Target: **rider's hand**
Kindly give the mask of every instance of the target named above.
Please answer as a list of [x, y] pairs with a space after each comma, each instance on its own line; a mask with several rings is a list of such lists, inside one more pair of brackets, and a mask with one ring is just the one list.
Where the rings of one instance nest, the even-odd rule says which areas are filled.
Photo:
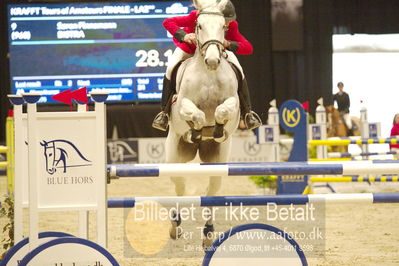
[[196, 37], [194, 33], [189, 33], [185, 35], [184, 38], [184, 42], [191, 44], [195, 44], [196, 42]]
[[225, 48], [228, 48], [230, 46], [230, 42], [226, 40], [224, 40], [224, 44], [223, 42]]

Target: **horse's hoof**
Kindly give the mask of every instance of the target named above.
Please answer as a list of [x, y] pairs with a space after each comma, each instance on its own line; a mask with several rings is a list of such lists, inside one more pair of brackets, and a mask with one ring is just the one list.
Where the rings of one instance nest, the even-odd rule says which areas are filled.
[[219, 138], [214, 138], [214, 141], [218, 143], [223, 143], [227, 138], [227, 132], [223, 137]]
[[180, 238], [183, 232], [183, 231], [182, 227], [178, 226], [171, 226], [169, 230], [169, 232], [170, 238], [176, 240]]
[[205, 252], [207, 251], [210, 246], [211, 246], [214, 241], [215, 237], [214, 236], [214, 228], [213, 224], [209, 225], [210, 224], [206, 224], [204, 227], [203, 232], [204, 237], [202, 245]]
[[169, 230], [169, 234], [171, 239], [177, 239], [182, 235], [183, 231], [184, 230], [180, 227], [181, 223], [181, 218], [179, 213], [174, 212], [172, 213], [171, 222], [171, 226]]
[[203, 241], [202, 245], [204, 252], [205, 252], [209, 251], [212, 246], [213, 242], [214, 242], [214, 238], [204, 238]]
[[222, 124], [216, 123], [214, 127], [213, 136], [215, 139], [218, 138], [222, 138], [224, 135], [224, 124]]
[[184, 142], [188, 143], [193, 144], [192, 140], [191, 139], [191, 135], [192, 137], [191, 131], [187, 131], [183, 136], [182, 138]]
[[224, 124], [220, 124], [216, 123], [214, 129], [213, 135], [214, 141], [220, 143], [224, 142], [227, 138], [227, 133], [224, 129]]
[[195, 130], [194, 129], [187, 131], [183, 136], [183, 140], [188, 143], [192, 144], [196, 143], [197, 145], [202, 139], [202, 130]]
[[203, 129], [199, 130], [192, 129], [191, 132], [191, 139], [192, 143], [199, 143], [201, 141], [202, 137], [202, 130]]

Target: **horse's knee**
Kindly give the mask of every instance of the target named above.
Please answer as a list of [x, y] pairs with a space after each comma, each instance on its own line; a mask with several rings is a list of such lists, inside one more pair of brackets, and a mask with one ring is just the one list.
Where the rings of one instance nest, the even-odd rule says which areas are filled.
[[185, 98], [181, 99], [181, 100], [179, 113], [182, 119], [186, 121], [191, 121], [195, 124], [204, 124], [206, 120], [205, 119], [205, 113], [198, 108], [190, 99]]
[[198, 131], [202, 129], [204, 126], [206, 122], [206, 117], [204, 112], [200, 110], [197, 110], [199, 111], [192, 115], [192, 121], [194, 125], [194, 129]]
[[216, 123], [224, 125], [229, 119], [229, 112], [228, 108], [222, 105], [220, 105], [216, 108], [215, 113], [215, 119]]

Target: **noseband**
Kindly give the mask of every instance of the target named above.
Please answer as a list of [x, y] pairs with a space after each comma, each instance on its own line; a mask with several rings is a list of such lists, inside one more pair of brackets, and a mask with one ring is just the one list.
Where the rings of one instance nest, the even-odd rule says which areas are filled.
[[[219, 51], [219, 58], [223, 53], [223, 55], [226, 59], [227, 56], [227, 53], [225, 53], [225, 49], [224, 45], [221, 41], [214, 39], [207, 40], [206, 42], [202, 43], [199, 40], [199, 38], [197, 38], [197, 44], [201, 53], [202, 56], [204, 56], [206, 51], [210, 45], [216, 45]], [[199, 16], [203, 14], [212, 15], [216, 15], [224, 17], [224, 16], [222, 13], [218, 12], [210, 12], [202, 11], [204, 12], [199, 12], [198, 15]], [[199, 30], [199, 26], [197, 23], [196, 25], [196, 33], [197, 35]]]

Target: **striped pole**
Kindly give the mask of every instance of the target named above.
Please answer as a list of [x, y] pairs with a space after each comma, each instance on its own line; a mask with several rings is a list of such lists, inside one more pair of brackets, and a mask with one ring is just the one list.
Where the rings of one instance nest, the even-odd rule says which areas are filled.
[[385, 161], [384, 159], [383, 163], [376, 161], [354, 162], [342, 162], [338, 164], [335, 162], [313, 162], [309, 163], [305, 162], [264, 163], [222, 164], [153, 164], [108, 165], [108, 170], [110, 178], [119, 177], [158, 177], [181, 176], [218, 176], [273, 175], [367, 175], [371, 174], [376, 175], [395, 175], [399, 174], [399, 163], [396, 161]]
[[376, 177], [311, 177], [310, 180], [312, 182], [399, 182], [399, 180], [398, 176], [378, 176]]
[[397, 153], [397, 151], [389, 151], [387, 152], [366, 152], [358, 153], [340, 152], [332, 152], [328, 153], [328, 157], [331, 158], [350, 158], [358, 156], [368, 156], [387, 155], [396, 155]]
[[399, 193], [357, 193], [353, 194], [321, 194], [299, 195], [287, 195], [265, 196], [192, 196], [188, 197], [184, 196], [180, 197], [142, 197], [120, 198], [108, 198], [108, 208], [134, 208], [138, 203], [147, 202], [154, 202], [158, 203], [164, 207], [182, 207], [189, 206], [198, 207], [221, 206], [265, 206], [269, 204], [284, 205], [303, 205], [309, 203], [325, 203], [332, 204], [355, 203], [366, 203], [370, 204], [375, 203], [399, 203]]
[[8, 147], [6, 146], [0, 146], [0, 153], [7, 153]]
[[335, 140], [311, 140], [309, 141], [309, 145], [316, 146], [322, 145], [339, 146], [344, 146], [352, 144], [362, 145], [363, 144], [397, 144], [399, 143], [399, 139], [395, 137], [391, 138], [373, 138], [361, 139], [355, 140], [357, 139]]
[[[360, 140], [361, 138], [361, 136], [351, 136], [347, 137], [330, 137], [322, 140], [330, 140], [334, 141], [341, 140]], [[279, 143], [281, 144], [288, 145], [292, 145], [294, 141], [294, 139], [292, 138], [287, 138], [285, 139], [279, 139]]]
[[6, 120], [6, 143], [8, 148], [7, 151], [7, 182], [8, 194], [12, 196], [14, 199], [14, 192], [15, 166], [15, 157], [14, 159], [15, 154], [14, 147], [15, 149], [14, 136], [14, 121], [13, 116], [9, 115]]
[[[344, 161], [353, 161], [353, 159], [351, 158], [325, 158], [321, 159], [317, 158], [309, 158], [308, 161], [311, 162], [321, 162], [328, 161], [326, 162], [332, 161], [336, 161], [338, 163]], [[368, 161], [366, 160], [358, 160], [361, 161]]]
[[353, 162], [357, 162], [376, 161], [383, 161], [381, 162], [388, 161], [395, 161], [399, 160], [395, 158], [391, 159], [364, 159], [358, 158], [360, 159], [354, 158], [329, 158], [321, 159], [311, 158], [310, 157], [309, 162], [329, 162], [333, 161], [336, 163], [343, 163], [352, 161]]

